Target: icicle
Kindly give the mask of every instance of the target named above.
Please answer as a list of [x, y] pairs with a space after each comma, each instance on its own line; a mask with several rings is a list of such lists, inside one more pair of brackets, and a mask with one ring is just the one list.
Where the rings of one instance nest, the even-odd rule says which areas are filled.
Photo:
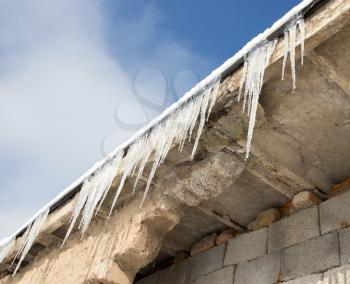
[[289, 52], [290, 55], [291, 69], [293, 84], [293, 92], [296, 87], [296, 82], [295, 59], [295, 54], [296, 40], [297, 28], [299, 28], [300, 35], [301, 53], [301, 65], [303, 66], [304, 49], [305, 33], [305, 25], [303, 17], [299, 15], [291, 21], [291, 23], [287, 27], [284, 32], [284, 43], [285, 43], [283, 63], [282, 70], [282, 80], [284, 79], [284, 75], [286, 63], [286, 60]]
[[211, 90], [211, 93], [209, 99], [210, 99], [210, 103], [207, 114], [207, 122], [209, 119], [209, 117], [212, 110], [215, 104], [219, 93], [220, 82], [219, 78], [214, 84], [214, 85]]
[[301, 51], [301, 64], [303, 67], [304, 52], [305, 34], [305, 23], [303, 17], [299, 17], [297, 21], [297, 24], [299, 28], [300, 33]]
[[69, 227], [67, 231], [61, 247], [62, 247], [69, 236], [80, 214], [80, 213], [84, 206], [88, 197], [90, 184], [90, 180], [86, 180], [83, 184], [81, 190], [80, 190], [78, 198], [75, 204], [71, 218]]
[[248, 111], [249, 121], [247, 138], [246, 151], [246, 155], [245, 159], [248, 159], [249, 155], [252, 137], [255, 123], [257, 107], [260, 94], [263, 82], [264, 73], [276, 44], [276, 40], [272, 41], [265, 41], [259, 46], [248, 54], [245, 58], [244, 66], [244, 76], [241, 80], [241, 90], [244, 86], [244, 94], [243, 111], [245, 111], [245, 105], [248, 104]]
[[131, 145], [127, 153], [126, 157], [124, 157], [123, 162], [123, 168], [122, 170], [123, 172], [120, 183], [117, 190], [110, 209], [109, 216], [110, 217], [111, 215], [117, 200], [119, 196], [120, 195], [127, 177], [132, 173], [137, 164], [140, 160], [142, 156], [142, 147], [144, 146], [142, 142], [143, 141], [142, 139], [137, 141], [132, 145]]
[[22, 242], [15, 258], [15, 259], [19, 256], [20, 256], [19, 261], [13, 273], [13, 277], [16, 274], [22, 262], [26, 256], [35, 240], [48, 216], [49, 212], [49, 208], [48, 208], [37, 216], [36, 218], [28, 228], [24, 235], [22, 237]]
[[83, 236], [91, 222], [92, 218], [99, 210], [112, 184], [114, 178], [119, 170], [123, 154], [123, 150], [117, 153], [112, 161], [106, 164], [91, 177], [84, 182], [77, 201], [74, 208], [69, 227], [62, 245], [63, 246], [71, 232], [81, 212], [82, 212], [82, 217], [79, 226], [80, 231], [81, 229], [81, 235]]
[[[79, 228], [80, 226], [82, 236], [83, 236], [91, 222], [93, 215], [94, 217], [94, 211], [96, 215], [97, 214], [112, 184], [113, 180], [117, 173], [121, 160], [121, 152], [114, 160], [111, 164], [107, 164], [100, 172], [93, 177], [88, 198], [87, 198], [82, 215], [82, 217]], [[98, 209], [96, 211], [95, 209], [99, 203]]]
[[142, 206], [149, 190], [152, 180], [158, 167], [164, 160], [174, 142], [179, 144], [181, 150], [186, 139], [186, 136], [191, 137], [194, 128], [199, 115], [201, 116], [191, 157], [192, 159], [198, 145], [199, 139], [203, 129], [205, 122], [208, 118], [217, 98], [220, 79], [218, 77], [213, 83], [208, 86], [191, 102], [179, 110], [162, 125], [157, 129], [157, 133], [154, 137], [154, 141], [156, 141], [154, 160], [151, 171], [148, 178], [146, 187], [141, 205]]
[[200, 110], [200, 120], [197, 132], [197, 134], [192, 152], [191, 157], [191, 159], [193, 159], [197, 148], [198, 147], [199, 139], [201, 135], [206, 119], [206, 113], [208, 106], [210, 96], [211, 92], [210, 94], [211, 89], [208, 89], [204, 94]]
[[288, 30], [284, 30], [284, 45], [285, 43], [284, 49], [284, 53], [282, 69], [282, 80], [284, 80], [285, 68], [288, 55], [290, 49], [289, 44], [289, 35]]
[[0, 245], [0, 263], [8, 256], [12, 249], [15, 242], [15, 239], [6, 239], [8, 240], [3, 240], [1, 244]]
[[289, 34], [289, 41], [290, 39], [289, 46], [290, 60], [292, 77], [293, 85], [293, 91], [296, 87], [296, 79], [295, 60], [295, 55], [296, 37], [296, 25], [292, 25], [288, 30]]
[[109, 171], [107, 175], [107, 182], [104, 189], [104, 192], [101, 199], [100, 199], [98, 207], [96, 211], [96, 215], [100, 209], [106, 197], [114, 179], [114, 178], [119, 171], [119, 169], [120, 169], [124, 151], [119, 151], [116, 155], [112, 162], [111, 166], [108, 169]]

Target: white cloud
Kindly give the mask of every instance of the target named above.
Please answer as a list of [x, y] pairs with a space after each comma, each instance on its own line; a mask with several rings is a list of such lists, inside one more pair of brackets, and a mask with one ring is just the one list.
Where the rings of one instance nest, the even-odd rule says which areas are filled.
[[[153, 5], [146, 9], [139, 20], [125, 19], [120, 22], [111, 22], [100, 1], [86, 0], [64, 0], [56, 1], [34, 0], [27, 1], [13, 0], [0, 1], [0, 182], [0, 237], [12, 233], [35, 212], [92, 165], [101, 158], [101, 144], [110, 151], [134, 132], [118, 128], [113, 118], [116, 106], [121, 103], [123, 120], [134, 122], [145, 121], [144, 113], [133, 97], [132, 83], [134, 75], [144, 68], [154, 67], [163, 72], [167, 79], [183, 69], [196, 68], [205, 65], [205, 61], [193, 54], [190, 49], [169, 37], [157, 37], [159, 13]], [[146, 86], [147, 91], [158, 87]], [[126, 105], [134, 110], [125, 111]], [[149, 81], [152, 86], [160, 83]], [[153, 116], [157, 113], [151, 111], [149, 115]], [[188, 80], [183, 80], [184, 84], [188, 84]], [[113, 54], [112, 49], [118, 50]]]

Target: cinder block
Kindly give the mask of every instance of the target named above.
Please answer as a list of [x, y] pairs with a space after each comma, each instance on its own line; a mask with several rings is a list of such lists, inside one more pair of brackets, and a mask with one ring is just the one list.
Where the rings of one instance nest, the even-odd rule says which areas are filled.
[[194, 279], [198, 277], [209, 273], [213, 271], [217, 270], [222, 267], [226, 244], [221, 245], [213, 248], [205, 252], [199, 254], [195, 256], [188, 259], [189, 261], [190, 279]]
[[266, 255], [246, 263], [239, 264], [237, 267], [234, 279], [234, 284], [257, 284], [255, 283], [264, 284], [271, 284], [278, 283], [280, 275], [280, 253], [270, 255]]
[[233, 283], [234, 275], [234, 266], [228, 266], [224, 268], [211, 273], [205, 276], [198, 277], [194, 282], [191, 283], [195, 284], [214, 284], [212, 283], [219, 284], [231, 284]]
[[349, 264], [350, 262], [350, 227], [339, 232], [339, 236], [340, 254], [341, 264]]
[[186, 260], [162, 270], [158, 273], [160, 274], [158, 283], [161, 284], [183, 284], [187, 282], [188, 276], [188, 259], [186, 259]]
[[[325, 283], [345, 283], [344, 278], [348, 279], [346, 280], [350, 279], [350, 265], [342, 265], [344, 266], [337, 267], [327, 271], [324, 274], [324, 279]], [[340, 281], [344, 280], [343, 281], [343, 282]]]
[[321, 233], [324, 234], [350, 225], [350, 191], [334, 197], [320, 204], [320, 213]]
[[264, 255], [267, 253], [267, 228], [263, 228], [258, 230], [240, 235], [237, 236], [229, 241], [226, 252], [224, 263], [225, 266], [235, 264], [242, 263]]
[[304, 241], [308, 239], [314, 238], [320, 235], [318, 210], [317, 205], [309, 208], [301, 210], [288, 217], [286, 217], [277, 222], [270, 225], [268, 231], [268, 252], [271, 253], [275, 252], [283, 248], [288, 247], [293, 245]]
[[159, 276], [159, 272], [157, 272], [155, 273], [150, 275], [135, 282], [135, 284], [158, 284]]
[[318, 273], [340, 265], [338, 237], [336, 231], [304, 242], [285, 249], [281, 253], [281, 272], [282, 280], [288, 280], [304, 276], [309, 274]]
[[299, 278], [285, 282], [282, 283], [286, 284], [316, 284], [318, 280], [319, 281], [323, 280], [323, 274], [314, 274]]

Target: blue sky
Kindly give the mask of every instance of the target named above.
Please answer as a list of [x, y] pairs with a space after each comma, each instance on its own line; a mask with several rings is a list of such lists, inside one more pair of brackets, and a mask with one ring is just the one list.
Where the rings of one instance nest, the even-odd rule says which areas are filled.
[[246, 42], [269, 26], [300, 1], [293, 0], [237, 1], [225, 1], [193, 0], [189, 1], [147, 0], [62, 0], [58, 1], [36, 0], [0, 0], [0, 220], [0, 238], [14, 231], [32, 215], [103, 156], [129, 137], [142, 125], [146, 123], [203, 77], [242, 47]]

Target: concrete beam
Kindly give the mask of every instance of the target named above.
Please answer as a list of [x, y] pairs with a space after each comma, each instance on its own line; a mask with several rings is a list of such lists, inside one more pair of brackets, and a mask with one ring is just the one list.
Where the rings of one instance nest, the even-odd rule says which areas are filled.
[[315, 66], [318, 70], [321, 73], [325, 75], [333, 82], [339, 86], [345, 92], [349, 95], [350, 95], [350, 83], [347, 79], [337, 72], [336, 68], [333, 63], [328, 60], [323, 56], [320, 55], [314, 50], [307, 52], [307, 56]]

